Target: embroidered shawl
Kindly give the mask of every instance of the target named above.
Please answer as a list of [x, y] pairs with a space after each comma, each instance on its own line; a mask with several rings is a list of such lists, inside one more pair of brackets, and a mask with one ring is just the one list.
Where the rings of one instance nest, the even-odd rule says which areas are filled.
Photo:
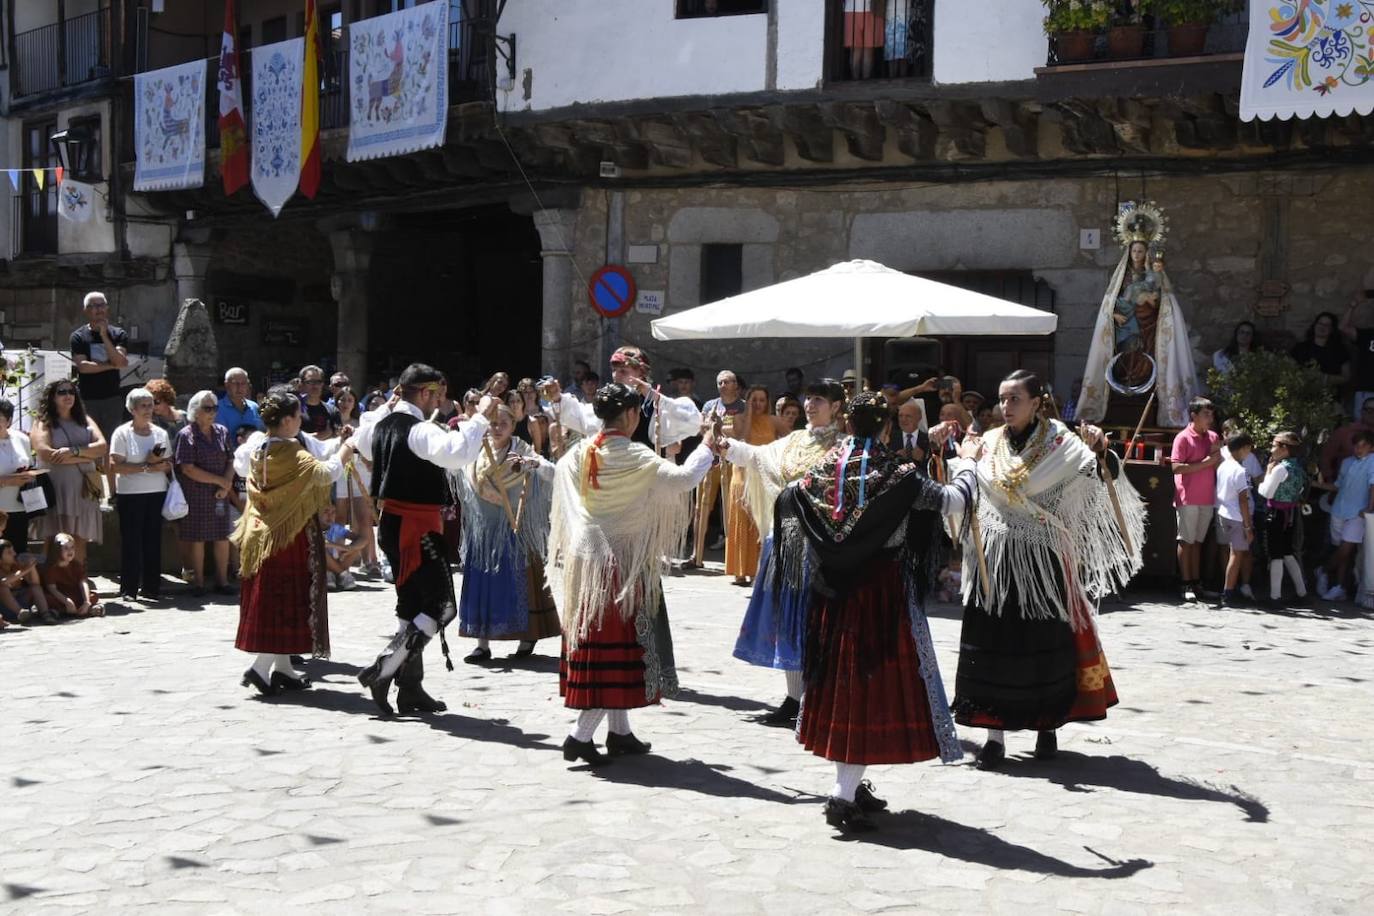
[[247, 483], [248, 499], [246, 508], [230, 538], [240, 550], [241, 575], [246, 578], [256, 575], [264, 560], [290, 544], [305, 526], [322, 509], [332, 504], [330, 497], [331, 473], [295, 440], [266, 439], [251, 454], [250, 474]]
[[[507, 446], [492, 451], [498, 468], [495, 474], [488, 475], [492, 462], [484, 449], [475, 463], [459, 471], [450, 472], [450, 482], [463, 507], [463, 538], [465, 562], [475, 562], [486, 571], [496, 571], [509, 550], [512, 534], [526, 554], [544, 558], [548, 541], [552, 488], [553, 466], [528, 464], [520, 471], [514, 471], [505, 463], [510, 456], [517, 456], [533, 461], [538, 459], [531, 446], [521, 439], [512, 438]], [[518, 531], [513, 533], [498, 488], [503, 489], [518, 523]]]

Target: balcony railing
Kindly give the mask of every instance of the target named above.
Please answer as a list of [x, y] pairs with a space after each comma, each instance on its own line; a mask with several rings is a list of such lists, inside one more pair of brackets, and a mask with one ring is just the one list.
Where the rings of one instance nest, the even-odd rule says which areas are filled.
[[[55, 206], [55, 194], [50, 195], [48, 190], [26, 189], [12, 196], [11, 235], [10, 257], [56, 255], [58, 247], [58, 218]], [[30, 180], [26, 175], [25, 184]]]
[[829, 79], [839, 81], [886, 79], [928, 79], [931, 74], [932, 16], [933, 0], [897, 0], [885, 3], [880, 0], [827, 0], [827, 73]]
[[112, 76], [110, 9], [105, 8], [14, 35], [15, 97], [19, 98], [79, 85]]
[[[1164, 24], [1147, 22], [1143, 27], [1143, 42], [1137, 54], [1134, 49], [1123, 53], [1113, 51], [1107, 35], [1096, 35], [1087, 57], [1068, 53], [1068, 44], [1052, 36], [1048, 43], [1047, 66], [1057, 66], [1114, 61], [1126, 62], [1198, 56], [1195, 52], [1181, 50], [1170, 45], [1170, 31]], [[1201, 52], [1201, 56], [1244, 53], [1248, 34], [1248, 13], [1241, 12], [1225, 16], [1208, 26]]]

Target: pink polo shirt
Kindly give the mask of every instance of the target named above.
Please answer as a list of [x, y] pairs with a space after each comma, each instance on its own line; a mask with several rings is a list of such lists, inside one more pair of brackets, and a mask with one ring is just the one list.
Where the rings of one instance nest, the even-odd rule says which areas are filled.
[[[1215, 502], [1217, 468], [1213, 467], [1190, 474], [1175, 474], [1175, 506], [1212, 506]], [[1196, 433], [1190, 424], [1177, 434], [1172, 444], [1171, 460], [1174, 465], [1191, 464], [1203, 461], [1211, 455], [1215, 445], [1220, 443], [1220, 437], [1216, 432], [1210, 430], [1202, 434]]]

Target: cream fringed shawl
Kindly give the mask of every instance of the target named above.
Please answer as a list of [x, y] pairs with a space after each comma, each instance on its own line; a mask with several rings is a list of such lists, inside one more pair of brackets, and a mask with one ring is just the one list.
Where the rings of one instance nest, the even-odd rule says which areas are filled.
[[[807, 429], [793, 432], [781, 439], [767, 445], [738, 450], [747, 457], [738, 461], [727, 451], [727, 455], [745, 476], [744, 500], [746, 508], [759, 531], [767, 538], [773, 530], [774, 505], [783, 488], [793, 481], [801, 478], [806, 471], [821, 462], [837, 439], [837, 433], [832, 425], [821, 429]], [[731, 444], [731, 450], [737, 449], [738, 444]]]
[[679, 553], [690, 517], [689, 482], [683, 486], [687, 471], [657, 457], [652, 450], [621, 436], [600, 435], [576, 445], [556, 466], [547, 565], [557, 604], [563, 610], [563, 631], [572, 651], [598, 626], [607, 609], [615, 605], [623, 620], [630, 621], [637, 612], [656, 615], [662, 594], [661, 569], [665, 557]]
[[[1126, 583], [1140, 569], [1145, 529], [1145, 504], [1123, 474], [1114, 481], [1133, 550], [1127, 553], [1105, 483], [1098, 477], [1097, 457], [1074, 432], [1058, 421], [1041, 419], [1019, 455], [1010, 450], [1004, 426], [986, 434], [984, 454], [977, 466], [979, 487], [978, 516], [991, 586], [990, 597], [978, 573], [972, 541], [965, 542], [963, 578], [965, 601], [974, 587], [979, 589], [978, 603], [992, 615], [1001, 615], [1014, 582], [1020, 615], [1027, 619], [1061, 619], [1079, 628], [1089, 622], [1070, 609], [1089, 607], [1092, 600]], [[1071, 600], [1072, 589], [1084, 600]]]

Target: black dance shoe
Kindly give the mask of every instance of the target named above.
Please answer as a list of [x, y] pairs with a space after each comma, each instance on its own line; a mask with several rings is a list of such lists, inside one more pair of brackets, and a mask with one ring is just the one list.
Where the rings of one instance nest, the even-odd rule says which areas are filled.
[[523, 641], [519, 643], [516, 651], [510, 656], [513, 658], [524, 658], [532, 655], [535, 647], [535, 641]]
[[420, 685], [399, 687], [396, 706], [402, 714], [419, 713], [436, 713], [445, 712], [448, 707], [445, 703], [432, 697]]
[[778, 708], [763, 716], [758, 720], [761, 724], [778, 727], [795, 727], [800, 708], [799, 700], [787, 697]]
[[1003, 743], [998, 741], [987, 741], [976, 758], [976, 767], [981, 770], [992, 770], [999, 769], [1005, 760], [1005, 747]]
[[463, 658], [464, 662], [469, 664], [480, 665], [484, 665], [488, 663], [492, 660], [492, 654], [489, 648], [478, 647]]
[[274, 685], [265, 680], [255, 669], [250, 668], [244, 673], [241, 685], [246, 687], [251, 686], [257, 689], [262, 696], [271, 696], [275, 695], [277, 691]]
[[388, 695], [392, 680], [380, 678], [380, 662], [375, 662], [362, 670], [357, 677], [360, 684], [369, 690], [372, 698], [383, 716], [394, 716], [395, 711], [388, 701]]
[[313, 685], [308, 677], [295, 678], [280, 671], [274, 671], [271, 676], [271, 686], [278, 691], [294, 691], [308, 689]]
[[887, 810], [889, 802], [875, 796], [873, 784], [868, 780], [863, 780], [856, 789], [855, 802], [864, 813], [872, 813]]
[[566, 761], [582, 760], [592, 767], [602, 766], [611, 762], [610, 758], [600, 753], [594, 742], [590, 741], [585, 742], [577, 740], [571, 736], [567, 736], [563, 745], [563, 756]]
[[1057, 736], [1054, 730], [1038, 732], [1034, 755], [1035, 759], [1043, 760], [1054, 759], [1057, 755]]
[[824, 814], [827, 823], [845, 833], [855, 833], [875, 831], [876, 826], [856, 802], [851, 802], [832, 796], [827, 799]]
[[652, 743], [639, 741], [632, 733], [620, 734], [613, 732], [608, 732], [606, 743], [607, 754], [611, 756], [634, 755], [640, 755], [649, 753]]

